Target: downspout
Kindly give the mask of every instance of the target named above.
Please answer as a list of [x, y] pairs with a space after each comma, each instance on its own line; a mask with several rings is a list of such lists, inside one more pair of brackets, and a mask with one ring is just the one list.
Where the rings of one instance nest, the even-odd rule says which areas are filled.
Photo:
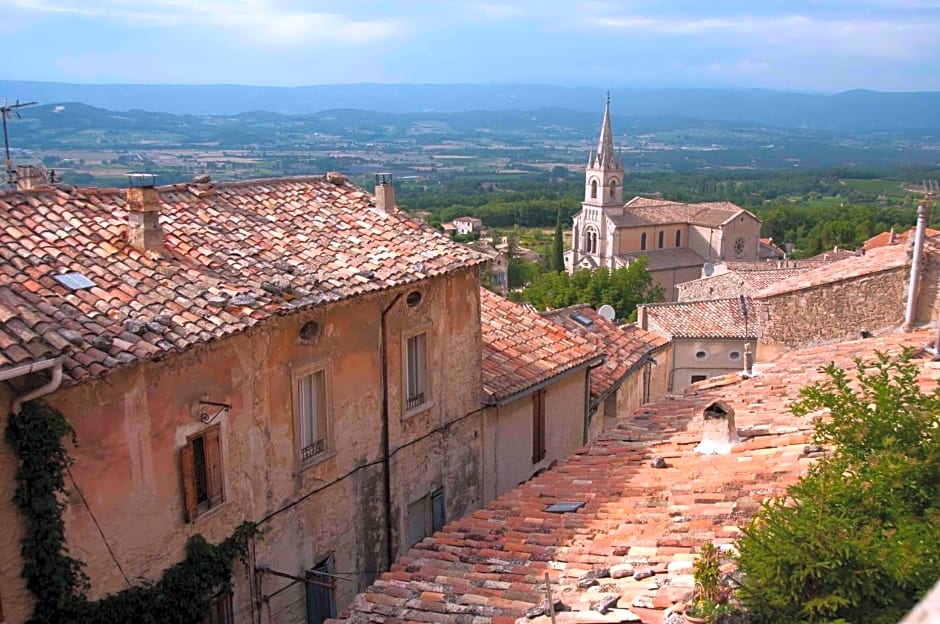
[[927, 202], [923, 201], [918, 206], [915, 236], [905, 317], [903, 326], [903, 330], [907, 332], [912, 330], [915, 319], [920, 278], [926, 226], [928, 215]]
[[42, 360], [19, 366], [0, 372], [0, 382], [36, 372], [52, 368], [52, 377], [49, 382], [29, 392], [14, 398], [11, 405], [12, 414], [18, 414], [22, 406], [26, 402], [54, 392], [60, 386], [63, 376], [63, 362], [61, 357]]
[[380, 328], [381, 371], [382, 385], [382, 415], [381, 432], [383, 475], [383, 498], [385, 522], [385, 546], [387, 561], [387, 569], [390, 569], [393, 562], [392, 517], [390, 462], [390, 441], [388, 374], [387, 337], [386, 319], [389, 312], [402, 297], [402, 293], [398, 293], [388, 305], [382, 310]]

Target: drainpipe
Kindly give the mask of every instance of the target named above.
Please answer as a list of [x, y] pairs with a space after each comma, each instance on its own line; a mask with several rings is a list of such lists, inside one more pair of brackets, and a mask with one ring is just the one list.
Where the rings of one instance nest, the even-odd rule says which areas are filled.
[[382, 310], [380, 328], [381, 371], [382, 389], [382, 415], [381, 432], [383, 475], [383, 498], [385, 522], [385, 546], [388, 570], [393, 562], [392, 518], [390, 456], [389, 405], [388, 375], [387, 336], [387, 315], [403, 295], [399, 292], [388, 305]]
[[52, 378], [48, 383], [25, 394], [15, 397], [11, 405], [12, 414], [18, 414], [23, 403], [40, 397], [55, 391], [60, 386], [63, 375], [63, 365], [61, 356], [49, 359], [42, 360], [19, 366], [0, 372], [0, 382], [36, 372], [52, 368]]
[[927, 202], [923, 201], [918, 205], [917, 220], [908, 294], [903, 330], [907, 332], [912, 330], [916, 313], [917, 301], [925, 236], [926, 224], [928, 216]]

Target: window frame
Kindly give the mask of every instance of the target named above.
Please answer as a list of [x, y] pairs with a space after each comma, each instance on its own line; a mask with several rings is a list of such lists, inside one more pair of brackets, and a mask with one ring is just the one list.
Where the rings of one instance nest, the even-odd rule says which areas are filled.
[[[409, 417], [429, 409], [433, 403], [432, 389], [429, 361], [432, 348], [431, 333], [427, 327], [421, 327], [404, 335], [402, 342], [402, 372], [401, 376], [402, 384], [402, 409], [404, 417]], [[410, 385], [411, 375], [409, 342], [414, 339], [424, 335], [424, 354], [423, 391], [412, 397]], [[411, 403], [420, 396], [421, 402]]]
[[[294, 443], [297, 460], [297, 464], [303, 469], [321, 462], [334, 454], [332, 435], [333, 431], [332, 424], [333, 419], [332, 400], [332, 381], [331, 370], [328, 360], [322, 360], [305, 366], [293, 369], [291, 373], [291, 388], [294, 431]], [[313, 441], [310, 445], [304, 446], [305, 416], [302, 409], [301, 400], [300, 384], [303, 379], [322, 374], [323, 388], [323, 410], [322, 437]], [[306, 449], [315, 445], [323, 440], [321, 451], [313, 450], [305, 456]]]
[[681, 233], [682, 233], [681, 229], [677, 229], [675, 232], [675, 247], [678, 248], [681, 246]]
[[641, 251], [645, 251], [647, 246], [647, 234], [646, 232], [642, 232], [640, 238], [640, 249]]
[[[187, 436], [186, 443], [179, 451], [180, 459], [185, 521], [190, 524], [198, 518], [223, 505], [226, 501], [223, 454], [221, 439], [221, 423], [204, 428], [197, 433]], [[202, 448], [202, 457], [200, 470], [204, 473], [202, 478], [206, 492], [204, 501], [199, 500], [200, 479], [197, 473], [197, 446], [200, 441]]]
[[662, 249], [664, 248], [665, 238], [665, 234], [664, 230], [660, 230], [658, 234], [658, 249]]
[[545, 400], [547, 392], [544, 388], [532, 392], [532, 463], [536, 464], [544, 460], [547, 455], [546, 440], [546, 433]]

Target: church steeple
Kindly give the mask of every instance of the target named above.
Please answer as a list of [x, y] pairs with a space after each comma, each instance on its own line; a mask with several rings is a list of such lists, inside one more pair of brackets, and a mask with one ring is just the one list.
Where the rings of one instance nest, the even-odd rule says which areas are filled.
[[593, 164], [594, 167], [601, 168], [616, 168], [619, 164], [617, 156], [614, 151], [613, 140], [610, 117], [610, 96], [608, 91], [604, 115], [596, 155], [596, 160]]
[[592, 150], [590, 154], [586, 170], [585, 203], [596, 206], [613, 207], [622, 207], [623, 203], [622, 197], [623, 167], [619, 152], [614, 151], [613, 134], [610, 116], [610, 97], [608, 92], [602, 124], [596, 152]]

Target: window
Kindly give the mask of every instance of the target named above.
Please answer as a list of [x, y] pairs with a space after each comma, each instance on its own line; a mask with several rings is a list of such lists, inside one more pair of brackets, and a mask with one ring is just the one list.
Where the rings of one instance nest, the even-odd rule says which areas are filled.
[[741, 352], [736, 350], [733, 350], [729, 352], [728, 356], [730, 360], [735, 361], [740, 360], [741, 356]]
[[321, 369], [316, 371], [296, 377], [296, 415], [298, 426], [298, 444], [301, 462], [310, 460], [328, 451], [328, 404], [326, 369]]
[[305, 577], [307, 617], [307, 624], [321, 624], [327, 619], [336, 617], [336, 611], [333, 576], [335, 569], [334, 557], [331, 555], [306, 572]]
[[675, 235], [675, 247], [678, 247], [677, 248], [681, 246], [681, 230], [676, 230]]
[[219, 425], [215, 425], [199, 434], [190, 437], [181, 451], [184, 503], [187, 522], [191, 522], [201, 514], [221, 504], [224, 500], [222, 463]]
[[664, 247], [664, 231], [660, 231], [658, 237], [658, 248], [661, 248], [660, 249]]
[[546, 392], [544, 389], [534, 392], [532, 396], [533, 406], [533, 427], [532, 450], [532, 462], [536, 463], [545, 458], [546, 454], [545, 427], [545, 396]]
[[427, 364], [427, 333], [421, 333], [408, 338], [406, 346], [406, 411], [414, 409], [426, 403], [428, 399], [426, 370]]
[[590, 197], [593, 199], [597, 199], [598, 183], [596, 179], [591, 181], [591, 192]]
[[641, 232], [640, 243], [640, 250], [646, 250], [647, 244], [647, 235], [644, 231], [642, 234]]
[[696, 351], [694, 355], [695, 359], [702, 361], [708, 359], [708, 355], [707, 351], [701, 349]]
[[690, 382], [691, 383], [695, 383], [706, 380], [707, 379], [707, 375], [691, 375]]
[[408, 505], [407, 533], [408, 545], [413, 546], [428, 536], [443, 529], [446, 517], [444, 492], [443, 488], [438, 488], [429, 494], [422, 497]]
[[610, 185], [609, 183], [610, 192], [609, 190], [610, 196], [611, 198], [615, 197], [615, 193], [617, 184], [617, 180], [611, 180]]
[[233, 601], [231, 591], [226, 590], [214, 596], [202, 618], [202, 624], [234, 624]]

